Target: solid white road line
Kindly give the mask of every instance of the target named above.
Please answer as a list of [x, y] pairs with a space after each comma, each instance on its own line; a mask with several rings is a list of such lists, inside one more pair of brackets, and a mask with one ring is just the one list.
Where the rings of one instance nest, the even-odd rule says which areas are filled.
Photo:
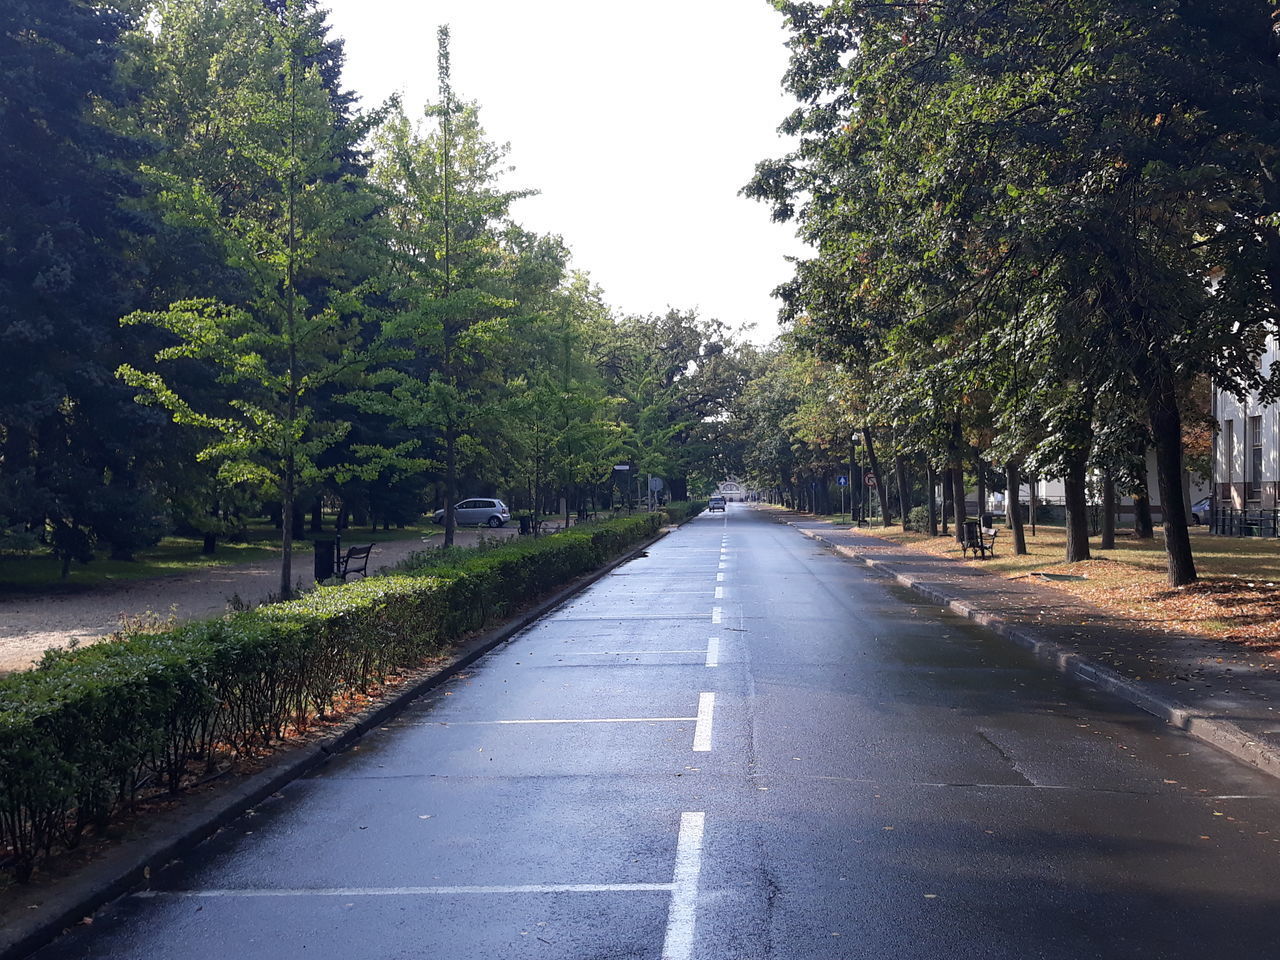
[[711, 620], [712, 624], [720, 624], [722, 621], [722, 610], [720, 606], [715, 606], [712, 611]]
[[146, 890], [136, 892], [133, 896], [140, 898], [214, 898], [376, 896], [406, 896], [470, 894], [532, 894], [555, 893], [642, 892], [675, 892], [675, 883], [622, 883], [618, 884], [555, 884], [460, 886], [352, 887], [313, 888], [169, 890]]
[[699, 879], [701, 866], [705, 816], [704, 812], [687, 812], [682, 814], [677, 844], [676, 858], [666, 932], [661, 957], [665, 960], [689, 960], [693, 949]]
[[719, 636], [709, 638], [706, 654], [706, 667], [714, 667], [718, 666], [720, 642]]
[[692, 750], [699, 752], [711, 751], [713, 719], [715, 700], [715, 693], [703, 692], [700, 696]]

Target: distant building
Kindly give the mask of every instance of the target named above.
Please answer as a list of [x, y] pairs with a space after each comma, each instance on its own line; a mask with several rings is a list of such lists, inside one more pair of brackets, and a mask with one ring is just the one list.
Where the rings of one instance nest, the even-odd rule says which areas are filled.
[[[1212, 391], [1212, 412], [1218, 426], [1213, 453], [1213, 492], [1219, 505], [1238, 509], [1274, 509], [1280, 506], [1280, 406], [1262, 403], [1256, 391], [1241, 399], [1215, 387]], [[1280, 362], [1280, 351], [1273, 339], [1259, 361], [1262, 370], [1270, 370], [1274, 363]]]

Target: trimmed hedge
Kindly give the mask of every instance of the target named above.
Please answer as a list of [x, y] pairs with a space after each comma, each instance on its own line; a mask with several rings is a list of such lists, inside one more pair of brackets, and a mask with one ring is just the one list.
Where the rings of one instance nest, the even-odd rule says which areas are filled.
[[673, 523], [681, 523], [703, 512], [707, 505], [707, 501], [674, 501], [667, 504], [663, 508]]
[[535, 540], [524, 539], [448, 562], [317, 590], [299, 599], [217, 619], [190, 623], [165, 634], [143, 634], [69, 651], [50, 651], [35, 669], [0, 680], [0, 839], [10, 849], [17, 879], [28, 880], [36, 864], [56, 847], [73, 847], [89, 826], [103, 827], [142, 794], [178, 790], [193, 776], [214, 769], [221, 761], [255, 755], [334, 706], [340, 697], [369, 690], [397, 669], [420, 663], [456, 640], [579, 575], [589, 572], [660, 529], [660, 514], [645, 514], [581, 527]]

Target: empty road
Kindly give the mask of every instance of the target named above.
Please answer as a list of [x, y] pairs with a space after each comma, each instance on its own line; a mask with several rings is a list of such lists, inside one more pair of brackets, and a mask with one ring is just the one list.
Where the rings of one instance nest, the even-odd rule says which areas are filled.
[[751, 508], [733, 504], [727, 514], [702, 515], [534, 625], [318, 772], [294, 784], [132, 894], [36, 955], [43, 960], [172, 960], [607, 958], [903, 960], [1273, 958], [1280, 952], [1280, 794], [1276, 783], [1122, 704], [1049, 674], [1008, 643], [929, 607]]

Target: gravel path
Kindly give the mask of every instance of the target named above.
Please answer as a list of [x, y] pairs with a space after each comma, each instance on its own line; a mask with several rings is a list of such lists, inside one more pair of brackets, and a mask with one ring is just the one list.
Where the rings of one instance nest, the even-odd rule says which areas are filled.
[[[48, 648], [95, 641], [120, 628], [123, 619], [151, 618], [188, 620], [221, 615], [227, 611], [229, 601], [237, 595], [244, 603], [258, 603], [278, 589], [279, 561], [271, 559], [252, 563], [214, 567], [187, 574], [113, 584], [75, 594], [0, 599], [0, 674], [28, 668]], [[425, 543], [419, 537], [376, 544], [368, 564], [371, 572], [394, 566], [412, 552], [442, 542], [438, 534]], [[457, 545], [472, 546], [482, 537], [516, 535], [513, 526], [496, 531], [465, 529], [457, 531]], [[295, 578], [306, 587], [314, 584], [312, 557], [305, 553], [295, 559]], [[357, 536], [347, 538], [348, 545], [360, 544]]]

